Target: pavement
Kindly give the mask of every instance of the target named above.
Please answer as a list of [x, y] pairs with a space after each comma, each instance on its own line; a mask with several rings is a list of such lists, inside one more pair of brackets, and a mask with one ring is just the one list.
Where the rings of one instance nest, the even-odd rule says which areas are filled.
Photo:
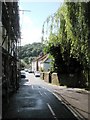
[[53, 85], [54, 91], [53, 91], [56, 95], [58, 98], [59, 100], [59, 98], [62, 99], [63, 102], [71, 109], [77, 114], [84, 120], [90, 120], [90, 102], [89, 104], [90, 96], [90, 91], [84, 90], [86, 89], [74, 88], [68, 88], [65, 86], [59, 86]]

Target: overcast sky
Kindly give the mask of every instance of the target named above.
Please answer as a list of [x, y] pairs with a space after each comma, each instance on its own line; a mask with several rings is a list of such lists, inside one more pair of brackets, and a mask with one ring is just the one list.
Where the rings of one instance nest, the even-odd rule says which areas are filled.
[[23, 1], [19, 3], [19, 9], [22, 10], [30, 10], [30, 12], [24, 12], [20, 11], [20, 23], [22, 36], [20, 37], [22, 38], [21, 41], [21, 45], [30, 44], [32, 44], [34, 42], [41, 42], [41, 35], [43, 22], [45, 21], [48, 16], [54, 13], [55, 13], [62, 3], [60, 2], [37, 2], [33, 1], [35, 2], [30, 2], [23, 0]]

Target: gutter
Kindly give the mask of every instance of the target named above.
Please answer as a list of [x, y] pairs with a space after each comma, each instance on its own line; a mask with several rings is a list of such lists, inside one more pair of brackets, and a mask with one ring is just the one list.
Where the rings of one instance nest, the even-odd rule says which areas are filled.
[[[71, 111], [78, 120], [89, 120], [86, 118], [77, 110], [78, 108], [76, 110], [76, 107], [70, 104], [61, 94], [56, 91], [53, 92], [53, 93], [61, 102], [63, 104]], [[86, 111], [84, 111], [80, 109], [80, 111], [84, 112]]]

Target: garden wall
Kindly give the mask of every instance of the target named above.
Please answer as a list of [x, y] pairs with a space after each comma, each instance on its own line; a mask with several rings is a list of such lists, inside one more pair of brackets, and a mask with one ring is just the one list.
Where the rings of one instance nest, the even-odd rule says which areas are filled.
[[51, 78], [51, 83], [55, 85], [60, 85], [59, 80], [57, 74], [58, 73], [52, 73]]
[[51, 83], [55, 85], [59, 85], [64, 86], [64, 85], [68, 87], [83, 87], [81, 88], [85, 87], [85, 81], [86, 83], [84, 76], [81, 74], [63, 74], [57, 75], [59, 74], [55, 73], [50, 74], [50, 72], [42, 72], [41, 75], [41, 79], [42, 79], [46, 82]]

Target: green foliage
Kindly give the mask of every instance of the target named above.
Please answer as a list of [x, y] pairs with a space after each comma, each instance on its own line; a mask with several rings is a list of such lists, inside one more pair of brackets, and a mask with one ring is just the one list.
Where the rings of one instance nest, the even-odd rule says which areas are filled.
[[[89, 16], [90, 6], [90, 2], [84, 3], [86, 2], [65, 2], [62, 7], [58, 9], [54, 15], [48, 17], [48, 18], [45, 23], [44, 21], [43, 30], [43, 34], [44, 32], [42, 39], [43, 37], [43, 44], [47, 45], [46, 46], [44, 50], [45, 50], [45, 52], [49, 53], [53, 56], [54, 62], [53, 61], [54, 70], [60, 71], [72, 73], [79, 73], [83, 71], [88, 71], [88, 72], [90, 75], [90, 47], [89, 49], [90, 43], [90, 17], [87, 16]], [[44, 37], [44, 36], [48, 36], [46, 37]], [[65, 70], [63, 69], [64, 67], [65, 69]], [[44, 29], [46, 28], [47, 30]], [[46, 24], [47, 23], [49, 24]], [[45, 32], [46, 31], [48, 32]], [[89, 80], [89, 77], [88, 78]]]
[[29, 64], [29, 59], [30, 58], [26, 57], [23, 59], [25, 63]]
[[27, 65], [25, 61], [21, 59], [20, 65], [22, 69], [23, 68], [27, 67]]
[[43, 44], [41, 43], [31, 43], [33, 44], [28, 44], [24, 46], [21, 46], [20, 48], [19, 55], [19, 59], [23, 59], [27, 64], [31, 63], [32, 59], [35, 57], [36, 57], [41, 53], [43, 53]]

